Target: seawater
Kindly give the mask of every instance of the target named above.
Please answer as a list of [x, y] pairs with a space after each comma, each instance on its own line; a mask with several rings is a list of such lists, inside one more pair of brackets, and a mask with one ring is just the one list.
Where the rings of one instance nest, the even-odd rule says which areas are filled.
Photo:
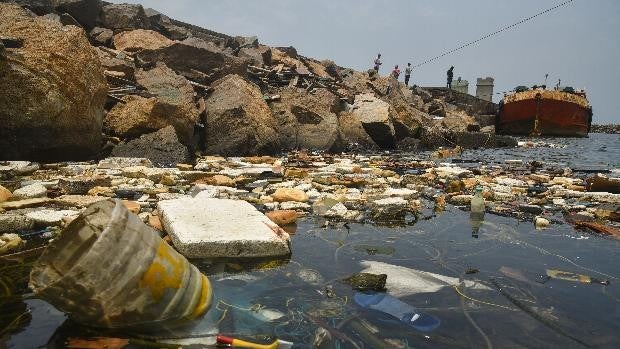
[[[429, 202], [426, 218], [407, 225], [389, 227], [372, 225], [333, 223], [310, 217], [300, 221], [292, 238], [292, 256], [285, 261], [192, 261], [211, 278], [215, 294], [214, 304], [207, 318], [223, 333], [260, 340], [278, 337], [310, 348], [321, 328], [330, 333], [322, 348], [377, 348], [367, 336], [360, 335], [358, 324], [362, 324], [376, 338], [384, 340], [385, 348], [581, 348], [589, 346], [600, 348], [620, 348], [620, 241], [576, 230], [557, 216], [549, 229], [537, 232], [532, 223], [487, 213], [474, 238], [469, 213], [448, 205], [446, 211], [433, 215]], [[440, 319], [442, 325], [433, 332], [423, 333], [358, 307], [352, 300], [355, 293], [342, 279], [361, 271], [362, 261], [376, 261], [477, 282], [488, 287], [483, 289], [445, 287], [436, 292], [407, 295], [400, 300]], [[588, 139], [543, 139], [561, 148], [502, 149], [466, 151], [460, 158], [483, 159], [485, 163], [502, 163], [507, 159], [536, 160], [555, 163], [560, 167], [603, 167], [617, 170], [620, 162], [620, 136], [592, 134]], [[0, 347], [15, 348], [60, 347], [68, 337], [95, 336], [99, 331], [78, 326], [45, 302], [33, 299], [0, 303], [0, 324], [4, 327], [4, 315], [23, 306], [30, 313], [0, 339]], [[546, 269], [557, 269], [608, 280], [610, 285], [588, 284], [546, 278]], [[28, 298], [27, 290], [23, 287], [24, 297]], [[105, 336], [116, 333], [98, 333]]]

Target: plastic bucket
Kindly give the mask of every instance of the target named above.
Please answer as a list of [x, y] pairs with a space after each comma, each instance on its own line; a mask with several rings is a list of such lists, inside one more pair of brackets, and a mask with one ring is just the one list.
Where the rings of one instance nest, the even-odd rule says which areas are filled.
[[127, 327], [152, 329], [160, 326], [165, 328], [183, 324], [204, 314], [211, 304], [212, 292], [208, 279], [193, 265], [161, 239], [157, 232], [145, 224], [135, 215], [130, 213], [119, 200], [94, 203], [64, 229], [60, 237], [53, 241], [35, 264], [30, 275], [30, 286], [36, 295], [68, 314], [73, 320], [91, 326], [111, 328]]

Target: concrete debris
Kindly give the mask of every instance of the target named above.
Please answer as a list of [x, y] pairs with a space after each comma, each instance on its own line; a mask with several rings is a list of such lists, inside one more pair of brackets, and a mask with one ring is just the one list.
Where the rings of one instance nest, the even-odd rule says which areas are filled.
[[289, 235], [247, 202], [224, 199], [208, 198], [197, 198], [171, 200], [159, 202], [157, 206], [164, 229], [169, 233], [176, 248], [184, 255], [191, 258], [233, 257], [256, 257], [279, 256], [290, 254]]
[[14, 201], [37, 198], [43, 198], [47, 196], [47, 188], [40, 184], [31, 184], [18, 189], [13, 192], [11, 199]]

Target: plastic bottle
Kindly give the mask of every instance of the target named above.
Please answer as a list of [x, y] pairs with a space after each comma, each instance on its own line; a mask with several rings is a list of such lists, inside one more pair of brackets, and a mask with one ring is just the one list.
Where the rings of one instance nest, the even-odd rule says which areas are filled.
[[484, 219], [485, 211], [485, 206], [484, 199], [482, 196], [482, 187], [478, 185], [475, 189], [475, 194], [471, 201], [470, 220], [472, 227], [472, 236], [478, 239], [478, 232], [481, 225]]

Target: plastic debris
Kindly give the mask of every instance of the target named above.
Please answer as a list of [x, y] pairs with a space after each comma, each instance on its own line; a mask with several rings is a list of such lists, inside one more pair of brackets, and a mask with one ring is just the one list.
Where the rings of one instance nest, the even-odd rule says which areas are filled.
[[584, 283], [595, 283], [604, 285], [608, 285], [611, 283], [607, 280], [601, 280], [591, 277], [587, 275], [577, 274], [569, 272], [558, 270], [553, 269], [549, 269], [545, 271], [548, 276], [553, 279], [559, 279], [563, 280], [579, 282]]
[[421, 313], [415, 307], [403, 302], [396, 298], [384, 293], [356, 293], [353, 298], [356, 304], [364, 308], [380, 312], [397, 319], [400, 323], [420, 331], [429, 332], [440, 326], [440, 320], [432, 315]]

